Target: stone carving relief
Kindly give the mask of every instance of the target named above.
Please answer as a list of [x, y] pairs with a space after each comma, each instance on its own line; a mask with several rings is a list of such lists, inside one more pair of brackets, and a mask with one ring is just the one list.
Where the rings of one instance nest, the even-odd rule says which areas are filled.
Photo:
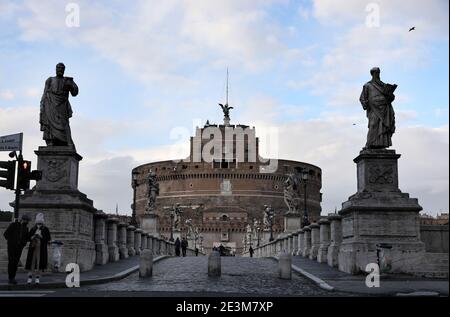
[[374, 184], [391, 184], [394, 182], [393, 175], [394, 170], [393, 169], [392, 165], [386, 164], [383, 165], [379, 164], [378, 165], [374, 165], [369, 167], [369, 183]]
[[54, 160], [49, 160], [47, 166], [47, 172], [43, 173], [48, 181], [52, 182], [56, 182], [67, 176], [67, 171], [65, 167], [67, 160], [61, 159], [52, 159]]

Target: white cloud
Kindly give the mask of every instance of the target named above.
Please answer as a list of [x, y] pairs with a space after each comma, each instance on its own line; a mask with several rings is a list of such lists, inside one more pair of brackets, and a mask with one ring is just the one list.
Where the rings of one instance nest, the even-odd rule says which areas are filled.
[[8, 101], [11, 100], [13, 100], [15, 98], [15, 94], [10, 90], [2, 90], [4, 91], [0, 91], [0, 98], [1, 98]]
[[80, 28], [68, 28], [64, 25], [65, 17], [65, 3], [55, 0], [39, 1], [25, 1], [25, 10], [28, 14], [26, 18], [19, 18], [19, 25], [22, 30], [22, 39], [29, 41], [47, 40], [62, 41], [70, 45], [88, 45], [105, 58], [113, 61], [135, 76], [145, 81], [171, 82], [171, 88], [175, 85], [179, 87], [195, 84], [180, 71], [181, 65], [200, 63], [199, 68], [210, 67], [223, 68], [228, 65], [238, 68], [242, 67], [250, 71], [259, 71], [272, 65], [275, 60], [282, 60], [293, 52], [282, 42], [288, 27], [284, 28], [271, 18], [267, 11], [273, 3], [285, 3], [281, 0], [240, 1], [236, 0], [226, 1], [138, 1], [123, 9], [126, 13], [106, 4], [78, 1], [80, 8]]

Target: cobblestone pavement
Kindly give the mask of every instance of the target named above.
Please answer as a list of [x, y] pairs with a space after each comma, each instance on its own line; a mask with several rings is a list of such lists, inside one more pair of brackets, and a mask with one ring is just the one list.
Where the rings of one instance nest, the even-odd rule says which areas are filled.
[[212, 278], [207, 276], [207, 257], [174, 257], [166, 259], [154, 264], [152, 278], [139, 279], [137, 272], [119, 281], [98, 285], [86, 286], [76, 290], [71, 288], [70, 292], [74, 295], [83, 295], [79, 293], [90, 292], [94, 293], [103, 292], [153, 292], [161, 294], [161, 292], [178, 293], [186, 295], [188, 293], [210, 295], [227, 293], [235, 295], [265, 296], [349, 296], [343, 293], [330, 292], [323, 290], [302, 276], [294, 274], [292, 280], [282, 280], [278, 278], [278, 263], [272, 259], [233, 257], [222, 257], [222, 276], [218, 278]]

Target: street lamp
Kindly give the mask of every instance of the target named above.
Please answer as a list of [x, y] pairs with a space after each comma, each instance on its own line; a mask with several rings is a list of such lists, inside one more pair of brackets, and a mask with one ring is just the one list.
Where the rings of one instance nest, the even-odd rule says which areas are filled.
[[170, 236], [169, 241], [174, 241], [173, 232], [173, 225], [175, 214], [174, 215], [174, 210], [171, 210], [170, 215]]
[[258, 221], [256, 229], [257, 231], [257, 247], [261, 246], [260, 245], [260, 232], [261, 228], [260, 226], [260, 222]]
[[307, 170], [303, 170], [302, 175], [302, 180], [304, 188], [304, 212], [302, 222], [302, 227], [307, 226], [310, 224], [308, 215], [307, 206], [307, 184], [309, 177], [309, 173]]
[[136, 194], [138, 183], [138, 177], [139, 173], [137, 170], [133, 170], [132, 173], [132, 178], [133, 196], [133, 201], [132, 216], [131, 223], [133, 226], [137, 226], [136, 213]]

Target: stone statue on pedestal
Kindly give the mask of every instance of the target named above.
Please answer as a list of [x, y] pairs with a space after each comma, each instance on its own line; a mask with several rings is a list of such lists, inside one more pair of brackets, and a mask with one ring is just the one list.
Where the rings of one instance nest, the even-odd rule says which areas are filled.
[[299, 181], [298, 177], [294, 174], [290, 173], [284, 183], [284, 199], [286, 204], [288, 208], [288, 213], [297, 213], [298, 211], [298, 204], [297, 200], [298, 196]]
[[65, 66], [62, 62], [56, 65], [56, 77], [49, 77], [46, 81], [43, 95], [41, 99], [40, 108], [40, 119], [41, 131], [43, 131], [43, 138], [49, 146], [74, 146], [70, 129], [69, 120], [72, 116], [72, 109], [69, 100], [69, 91], [72, 96], [78, 96], [78, 87], [75, 83], [72, 77], [64, 77]]
[[394, 101], [395, 97], [394, 92], [398, 85], [385, 84], [380, 79], [380, 70], [377, 66], [369, 70], [372, 76], [372, 80], [366, 83], [363, 88], [360, 98], [363, 109], [367, 111], [368, 123], [369, 130], [367, 136], [366, 149], [384, 149], [390, 147], [392, 144], [391, 138], [395, 131], [395, 120], [394, 111], [391, 103]]
[[148, 181], [147, 194], [148, 200], [146, 210], [148, 212], [152, 212], [156, 207], [156, 198], [159, 194], [159, 184], [156, 179], [156, 175], [154, 171], [150, 171], [148, 175]]

